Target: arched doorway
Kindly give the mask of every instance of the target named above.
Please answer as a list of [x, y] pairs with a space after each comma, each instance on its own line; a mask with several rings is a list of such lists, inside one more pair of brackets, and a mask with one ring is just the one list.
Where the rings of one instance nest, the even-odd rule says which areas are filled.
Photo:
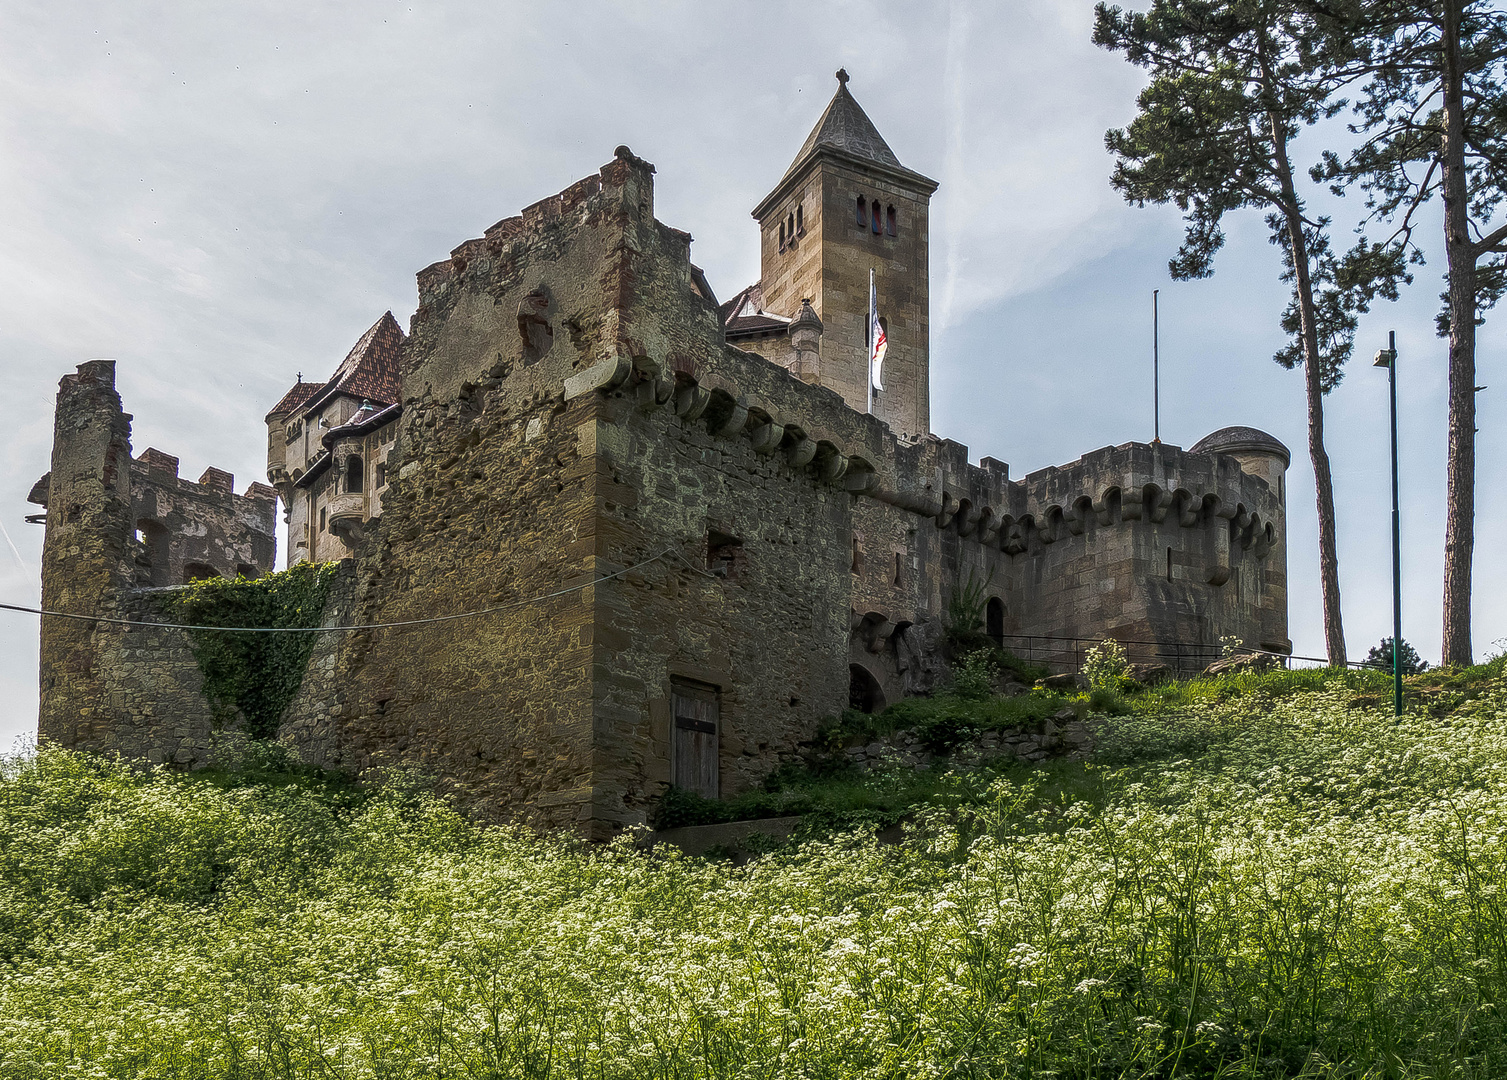
[[882, 711], [887, 703], [882, 689], [877, 679], [868, 669], [858, 664], [850, 664], [850, 684], [849, 707], [864, 713], [870, 714]]
[[1004, 642], [1005, 608], [1002, 600], [998, 597], [992, 597], [988, 601], [986, 609], [986, 633], [990, 640], [997, 646], [1003, 648]]

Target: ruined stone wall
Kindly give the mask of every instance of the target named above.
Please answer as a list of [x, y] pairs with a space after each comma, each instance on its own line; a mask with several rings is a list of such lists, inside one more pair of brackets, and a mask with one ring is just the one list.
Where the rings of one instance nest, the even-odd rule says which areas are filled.
[[252, 483], [243, 496], [233, 493], [233, 475], [211, 466], [195, 483], [178, 477], [178, 458], [150, 447], [130, 464], [131, 519], [134, 538], [135, 584], [150, 586], [177, 585], [212, 572], [224, 577], [254, 576], [273, 568], [275, 556], [276, 492], [266, 484]]
[[[211, 468], [197, 485], [177, 478], [177, 459], [152, 449], [131, 460], [130, 421], [115, 390], [113, 361], [91, 361], [60, 381], [51, 468], [46, 484], [47, 530], [44, 544], [42, 589], [44, 610], [146, 623], [168, 621], [161, 589], [147, 587], [156, 575], [179, 579], [195, 564], [225, 576], [271, 570], [275, 502], [270, 488], [254, 483], [244, 497], [233, 494], [230, 474]], [[199, 691], [203, 680], [183, 631], [43, 616], [41, 630], [39, 739], [70, 747], [188, 765], [206, 762], [218, 727]], [[137, 540], [136, 531], [144, 521], [160, 530]]]
[[[536, 600], [620, 568], [601, 558], [593, 507], [602, 478], [595, 456], [598, 400], [564, 401], [566, 381], [619, 354], [620, 312], [632, 284], [622, 278], [626, 221], [653, 218], [645, 168], [621, 158], [574, 188], [498, 224], [419, 275], [420, 303], [404, 353], [402, 431], [390, 453], [382, 516], [359, 546], [346, 618], [357, 623], [406, 621]], [[428, 769], [481, 814], [587, 828], [592, 818], [593, 716], [591, 707], [593, 600], [590, 590], [577, 590], [487, 615], [454, 621], [352, 633], [316, 648], [311, 678], [285, 718], [283, 733], [316, 760], [349, 768], [401, 761]]]

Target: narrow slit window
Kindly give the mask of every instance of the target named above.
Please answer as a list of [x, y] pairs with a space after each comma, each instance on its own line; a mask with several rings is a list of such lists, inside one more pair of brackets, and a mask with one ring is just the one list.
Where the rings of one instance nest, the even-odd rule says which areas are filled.
[[794, 239], [796, 230], [794, 213], [787, 216], [787, 224], [786, 228], [787, 236], [792, 243]]
[[861, 227], [866, 226], [867, 220], [866, 203], [864, 197], [860, 195], [856, 201], [857, 224]]
[[803, 218], [803, 205], [798, 205], [795, 214], [795, 226], [797, 235], [803, 235], [805, 230]]
[[900, 552], [896, 552], [894, 558], [893, 585], [899, 587], [903, 585], [903, 565], [904, 555]]
[[893, 237], [897, 235], [896, 224], [896, 210], [894, 206], [888, 206], [886, 214], [886, 231], [889, 236]]
[[863, 569], [863, 558], [860, 540], [856, 535], [852, 540], [851, 565], [851, 573], [857, 576], [861, 576]]
[[783, 252], [786, 247], [786, 232], [784, 222], [781, 222], [778, 229], [779, 241], [779, 250]]
[[1173, 580], [1172, 557], [1172, 547], [1166, 548], [1166, 580], [1170, 582]]
[[882, 229], [881, 216], [881, 206], [876, 200], [872, 205], [872, 221], [871, 225], [873, 234], [877, 235], [881, 234]]

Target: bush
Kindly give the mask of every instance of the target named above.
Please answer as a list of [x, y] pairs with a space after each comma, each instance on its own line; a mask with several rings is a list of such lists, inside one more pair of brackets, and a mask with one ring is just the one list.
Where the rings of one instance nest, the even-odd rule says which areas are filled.
[[1115, 639], [1107, 638], [1086, 651], [1082, 667], [1083, 674], [1092, 689], [1118, 689], [1127, 678], [1130, 668], [1123, 648]]
[[965, 700], [984, 700], [994, 695], [998, 671], [993, 657], [988, 650], [979, 650], [962, 657], [953, 667], [951, 693]]

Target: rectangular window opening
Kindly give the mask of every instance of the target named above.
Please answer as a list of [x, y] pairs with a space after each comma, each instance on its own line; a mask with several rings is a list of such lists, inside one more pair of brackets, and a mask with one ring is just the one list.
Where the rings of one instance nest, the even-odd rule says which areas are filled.
[[713, 575], [730, 580], [738, 580], [746, 570], [747, 562], [742, 539], [716, 530], [709, 530], [707, 542], [707, 568]]

